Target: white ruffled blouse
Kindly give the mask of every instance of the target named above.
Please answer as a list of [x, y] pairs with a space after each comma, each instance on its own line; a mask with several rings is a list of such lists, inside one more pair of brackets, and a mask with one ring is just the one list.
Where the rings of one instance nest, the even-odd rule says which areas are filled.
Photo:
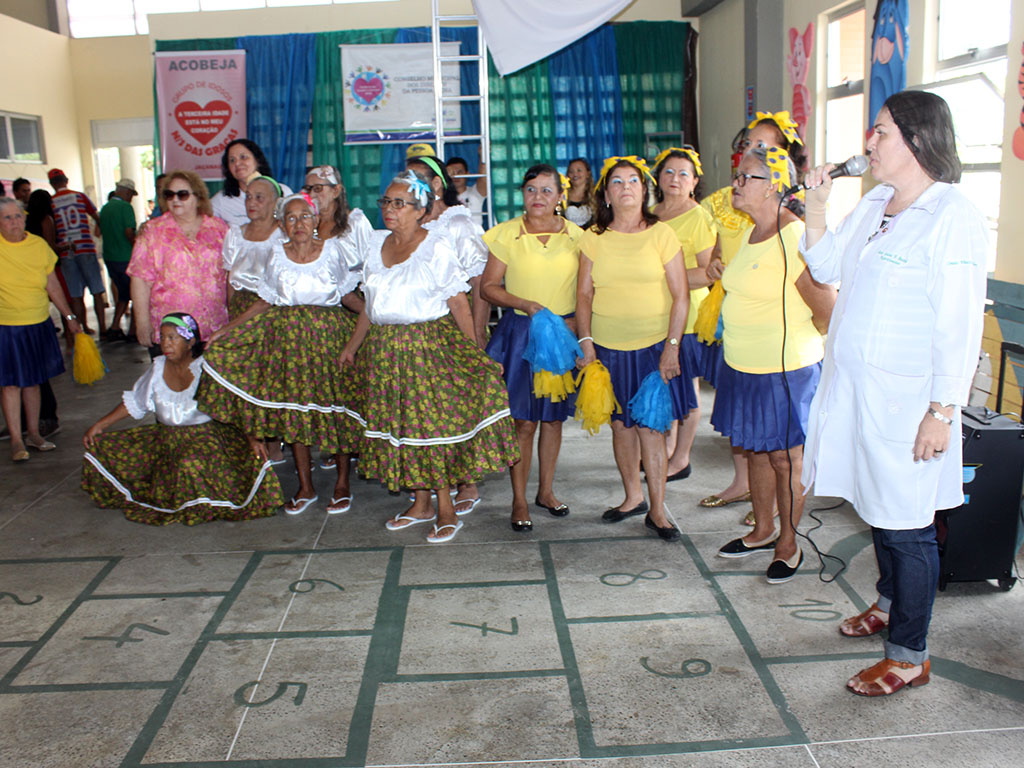
[[332, 238], [324, 242], [320, 255], [315, 261], [301, 264], [288, 259], [282, 242], [275, 243], [265, 271], [257, 291], [261, 299], [277, 306], [295, 306], [304, 305], [339, 306], [342, 298], [356, 288], [359, 282], [359, 274], [348, 269], [339, 249], [336, 239]]
[[366, 300], [366, 312], [371, 322], [378, 325], [403, 325], [432, 321], [449, 314], [448, 299], [469, 290], [467, 273], [460, 263], [453, 242], [436, 228], [429, 231], [427, 236], [405, 262], [387, 268], [383, 263], [381, 255], [383, 245], [390, 232], [383, 230], [374, 231], [368, 257], [363, 269], [363, 290]]
[[329, 239], [336, 243], [345, 264], [351, 272], [356, 273], [361, 269], [366, 260], [366, 255], [370, 245], [370, 238], [374, 230], [368, 219], [360, 208], [352, 208], [349, 214], [347, 232], [343, 235], [335, 236]]
[[234, 290], [245, 290], [256, 293], [275, 243], [284, 241], [285, 237], [279, 228], [275, 228], [269, 237], [262, 241], [246, 240], [239, 225], [231, 225], [224, 239], [222, 250], [222, 259], [223, 267], [229, 274], [229, 281]]
[[483, 273], [488, 257], [488, 249], [483, 239], [484, 232], [480, 225], [474, 222], [471, 209], [463, 205], [449, 207], [435, 220], [423, 225], [428, 231], [439, 230], [447, 234], [455, 246], [458, 260], [467, 275], [467, 279], [475, 277]]
[[167, 426], [190, 426], [206, 423], [212, 419], [199, 410], [195, 395], [202, 371], [202, 358], [196, 358], [188, 364], [193, 377], [192, 383], [184, 390], [179, 393], [171, 389], [164, 380], [164, 374], [166, 358], [162, 355], [155, 358], [151, 366], [137, 381], [131, 390], [123, 392], [122, 401], [133, 418], [141, 419], [149, 412], [155, 413], [157, 422]]

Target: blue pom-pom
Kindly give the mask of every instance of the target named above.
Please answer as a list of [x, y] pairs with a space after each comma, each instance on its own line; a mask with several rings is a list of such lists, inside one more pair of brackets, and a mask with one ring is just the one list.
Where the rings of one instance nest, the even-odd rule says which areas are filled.
[[534, 374], [544, 371], [559, 375], [574, 369], [577, 359], [584, 355], [575, 337], [569, 330], [562, 318], [545, 308], [534, 314], [531, 319], [528, 342], [522, 356], [531, 366], [531, 370]]
[[640, 426], [659, 432], [667, 432], [671, 427], [674, 418], [671, 399], [668, 386], [657, 370], [646, 376], [637, 392], [628, 404], [630, 417]]

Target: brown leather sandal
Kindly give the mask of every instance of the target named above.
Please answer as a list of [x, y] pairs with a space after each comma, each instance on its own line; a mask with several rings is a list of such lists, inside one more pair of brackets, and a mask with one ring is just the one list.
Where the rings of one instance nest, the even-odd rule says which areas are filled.
[[[876, 664], [861, 671], [847, 683], [847, 688], [852, 692], [858, 695], [873, 697], [890, 695], [908, 685], [912, 687], [922, 686], [930, 682], [930, 660], [924, 660], [920, 674], [908, 681], [902, 678], [892, 671], [894, 668], [909, 669], [918, 666], [910, 662], [901, 662], [886, 658]], [[868, 689], [864, 691], [857, 690], [852, 686], [857, 681], [868, 684]]]
[[860, 614], [846, 619], [839, 625], [839, 633], [846, 637], [868, 637], [879, 633], [888, 626], [888, 621], [881, 618], [874, 612], [883, 613], [874, 602], [870, 607]]

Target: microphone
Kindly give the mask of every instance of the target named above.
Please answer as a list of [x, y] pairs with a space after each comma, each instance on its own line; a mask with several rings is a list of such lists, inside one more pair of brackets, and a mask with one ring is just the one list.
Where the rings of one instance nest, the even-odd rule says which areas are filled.
[[[868, 158], [862, 154], [858, 154], [851, 157], [845, 162], [833, 168], [828, 174], [830, 178], [834, 179], [847, 176], [856, 177], [861, 176], [867, 169], [869, 165]], [[805, 190], [809, 188], [803, 183], [799, 183], [786, 190], [785, 194], [789, 195], [802, 189]]]

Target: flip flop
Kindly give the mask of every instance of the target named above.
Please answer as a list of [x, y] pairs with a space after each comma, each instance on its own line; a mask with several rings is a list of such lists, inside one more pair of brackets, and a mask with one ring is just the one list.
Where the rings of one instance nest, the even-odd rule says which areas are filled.
[[[457, 489], [449, 490], [449, 495], [454, 498], [457, 494]], [[409, 500], [411, 503], [415, 501], [415, 494], [410, 492], [409, 496]], [[431, 498], [432, 500], [436, 499], [436, 492], [431, 491]]]
[[456, 509], [456, 515], [461, 517], [470, 513], [476, 508], [482, 500], [480, 497], [473, 499], [464, 499], [454, 502], [454, 506], [457, 508], [459, 504], [464, 504], [468, 503], [470, 504], [469, 508], [461, 511]]
[[332, 497], [326, 511], [330, 515], [344, 513], [351, 510], [352, 504], [352, 496], [342, 496], [344, 497], [334, 498]]
[[[456, 524], [449, 524], [441, 526], [433, 525], [433, 538], [429, 534], [426, 540], [428, 543], [437, 544], [448, 542], [455, 538], [456, 534], [464, 527], [464, 523], [458, 520]], [[436, 536], [439, 532], [448, 528], [452, 529], [451, 532], [442, 536]]]
[[292, 508], [289, 508], [286, 504], [285, 511], [287, 515], [298, 515], [305, 511], [309, 506], [318, 500], [318, 496], [314, 495], [312, 498], [299, 499], [293, 496], [289, 502]]
[[[436, 515], [429, 518], [418, 518], [407, 515], [401, 514], [387, 521], [385, 525], [386, 529], [390, 531], [396, 531], [424, 523], [433, 523], [436, 519]], [[400, 525], [394, 525], [400, 521], [410, 521]]]
[[336, 462], [335, 457], [331, 456], [325, 459], [321, 459], [319, 465], [321, 469], [327, 470], [336, 468]]

